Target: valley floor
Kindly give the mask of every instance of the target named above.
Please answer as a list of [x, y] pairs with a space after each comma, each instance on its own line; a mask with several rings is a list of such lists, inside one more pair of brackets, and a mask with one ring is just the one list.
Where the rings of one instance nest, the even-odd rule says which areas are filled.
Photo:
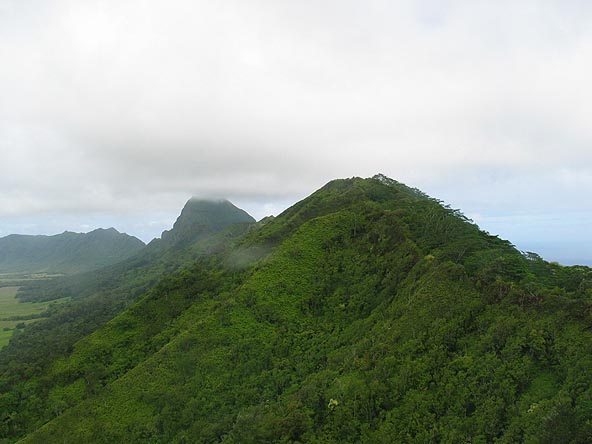
[[[0, 349], [8, 343], [10, 338], [18, 328], [22, 328], [27, 324], [39, 319], [41, 314], [45, 312], [50, 305], [57, 303], [64, 302], [66, 298], [57, 301], [45, 302], [21, 302], [17, 299], [16, 295], [20, 287], [16, 286], [9, 286], [5, 287], [0, 287]], [[0, 279], [0, 284], [8, 282], [4, 279]]]

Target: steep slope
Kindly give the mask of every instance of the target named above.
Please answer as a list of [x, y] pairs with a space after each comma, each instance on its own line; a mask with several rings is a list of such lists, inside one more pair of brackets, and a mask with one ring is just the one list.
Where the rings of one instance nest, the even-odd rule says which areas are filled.
[[[459, 213], [415, 190], [379, 175], [371, 179], [335, 180], [281, 215], [163, 278], [151, 291], [103, 327], [77, 343], [70, 354], [54, 361], [41, 381], [29, 383], [29, 391], [11, 391], [0, 398], [4, 411], [15, 413], [4, 422], [5, 436], [19, 436], [18, 426], [33, 415], [39, 428], [21, 442], [158, 443], [459, 443], [586, 443], [592, 440], [592, 316], [592, 269], [549, 264], [534, 255], [524, 256], [507, 242], [482, 232]], [[35, 402], [20, 410], [16, 398], [35, 395]]]
[[[128, 306], [136, 299], [146, 294], [163, 275], [167, 275], [198, 258], [210, 256], [214, 252], [224, 249], [226, 245], [250, 228], [251, 223], [239, 223], [220, 228], [219, 224], [213, 222], [211, 227], [196, 224], [195, 231], [198, 235], [189, 237], [199, 240], [171, 245], [154, 242], [133, 257], [117, 264], [97, 270], [53, 280], [49, 282], [38, 282], [27, 285], [19, 295], [24, 300], [50, 300], [66, 296], [71, 298], [72, 302], [51, 308], [46, 318], [13, 336], [9, 345], [0, 351], [0, 394], [0, 415], [0, 419], [14, 411], [19, 413], [8, 423], [0, 421], [0, 437], [17, 436], [43, 418], [47, 419], [39, 409], [44, 395], [40, 393], [32, 398], [21, 391], [41, 390], [48, 366], [55, 360], [70, 353], [75, 342], [98, 329]], [[17, 406], [9, 402], [9, 408], [2, 402], [16, 399], [12, 396], [18, 396]], [[221, 203], [232, 214], [235, 208]], [[14, 442], [15, 438], [7, 438], [6, 442]], [[185, 233], [191, 230], [185, 223]], [[23, 379], [28, 381], [26, 388], [22, 383]]]
[[80, 233], [66, 232], [52, 236], [10, 235], [0, 239], [0, 273], [37, 273], [41, 272], [70, 274], [88, 271], [116, 263], [128, 258], [144, 248], [144, 243], [135, 237], [119, 232], [113, 228], [107, 229], [98, 229], [88, 233]]

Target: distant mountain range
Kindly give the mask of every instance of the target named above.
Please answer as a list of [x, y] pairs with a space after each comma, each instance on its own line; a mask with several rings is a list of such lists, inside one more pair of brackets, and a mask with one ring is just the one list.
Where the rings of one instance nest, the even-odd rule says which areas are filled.
[[19, 235], [15, 234], [0, 238], [0, 273], [50, 273], [69, 274], [82, 272], [114, 264], [130, 257], [145, 247], [144, 243], [135, 237], [119, 232], [113, 228], [99, 229], [86, 233], [65, 232], [61, 234], [51, 236], [37, 235]]

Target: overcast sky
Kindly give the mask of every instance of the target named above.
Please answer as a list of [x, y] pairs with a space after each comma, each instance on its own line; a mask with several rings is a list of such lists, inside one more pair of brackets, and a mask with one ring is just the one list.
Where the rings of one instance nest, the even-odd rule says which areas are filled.
[[188, 196], [227, 197], [257, 218], [279, 212], [335, 177], [371, 176], [379, 171], [461, 209], [484, 229], [514, 242], [520, 249], [537, 251], [547, 259], [567, 263], [592, 263], [592, 2], [584, 0], [439, 1], [309, 0], [288, 1], [0, 0], [0, 237], [10, 233], [51, 234], [112, 226], [148, 241], [171, 226]]

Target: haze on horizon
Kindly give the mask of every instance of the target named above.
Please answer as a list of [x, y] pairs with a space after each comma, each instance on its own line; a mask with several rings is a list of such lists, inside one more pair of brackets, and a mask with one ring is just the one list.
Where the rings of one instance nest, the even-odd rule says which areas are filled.
[[334, 178], [373, 175], [380, 172], [423, 191], [463, 211], [484, 229], [511, 241], [522, 250], [536, 251], [548, 260], [592, 265], [592, 124], [592, 58], [592, 3], [579, 0], [477, 1], [241, 1], [213, 2], [174, 0], [167, 2], [144, 1], [2, 0], [0, 10], [0, 237], [13, 233], [50, 234], [112, 226], [147, 241], [171, 226], [189, 196], [225, 197], [257, 218], [277, 213]]

